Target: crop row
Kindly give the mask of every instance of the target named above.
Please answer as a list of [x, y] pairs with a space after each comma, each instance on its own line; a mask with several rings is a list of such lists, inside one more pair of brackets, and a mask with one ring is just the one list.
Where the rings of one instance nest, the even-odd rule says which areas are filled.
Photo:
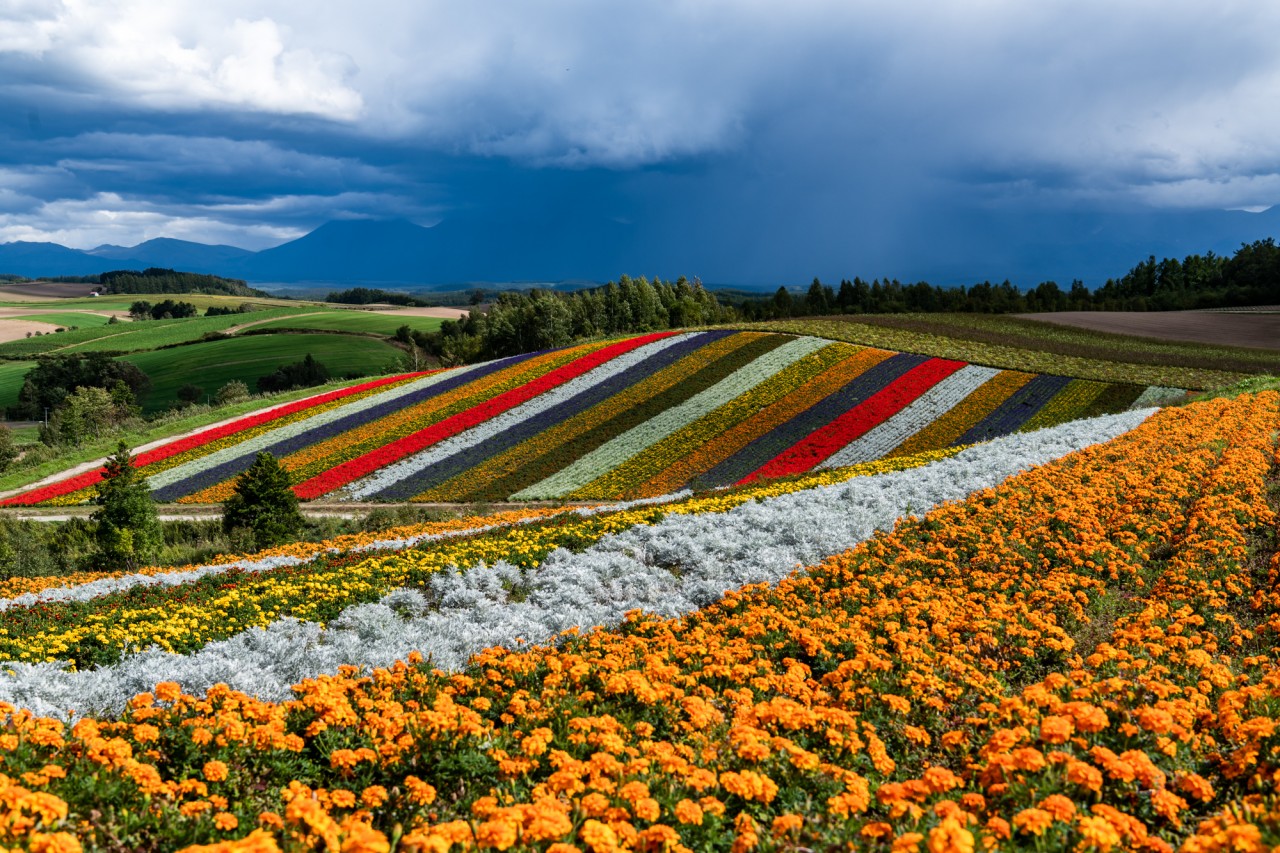
[[61, 842], [102, 848], [218, 843], [218, 850], [341, 849], [549, 848], [563, 842], [584, 850], [859, 846], [897, 851], [993, 848], [1263, 850], [1277, 842], [1272, 778], [1280, 767], [1280, 676], [1276, 675], [1275, 515], [1266, 502], [1274, 473], [1280, 398], [1273, 394], [1162, 411], [1126, 435], [1032, 470], [878, 534], [863, 546], [772, 585], [751, 585], [680, 619], [633, 612], [618, 629], [566, 634], [555, 645], [487, 650], [461, 672], [448, 674], [417, 657], [366, 675], [353, 668], [299, 684], [290, 700], [274, 703], [219, 687], [198, 696], [166, 680], [115, 718], [67, 722], [11, 713], [4, 749], [8, 843]]
[[[728, 330], [679, 334], [666, 332], [527, 355], [452, 370], [387, 378], [234, 421], [140, 454], [138, 462], [157, 500], [196, 503], [222, 502], [259, 451], [279, 457], [301, 499], [331, 496], [355, 500], [626, 499], [693, 487], [710, 488], [975, 442], [1130, 406], [1144, 389], [1000, 371], [943, 359], [860, 348], [815, 338]], [[102, 475], [99, 469], [7, 499], [4, 504], [73, 504], [89, 499]]]
[[728, 512], [738, 506], [865, 476], [910, 469], [933, 462], [949, 454], [935, 452], [719, 495], [612, 510], [544, 511], [498, 525], [477, 526], [389, 542], [343, 549], [331, 546], [310, 559], [271, 557], [176, 571], [136, 573], [7, 601], [0, 615], [0, 659], [11, 663], [64, 662], [72, 671], [115, 663], [124, 655], [149, 647], [182, 654], [284, 618], [324, 624], [350, 606], [379, 599], [394, 588], [424, 586], [434, 574], [446, 570], [457, 572], [501, 561], [519, 568], [535, 568], [556, 548], [580, 549], [633, 526], [655, 524], [665, 517]]

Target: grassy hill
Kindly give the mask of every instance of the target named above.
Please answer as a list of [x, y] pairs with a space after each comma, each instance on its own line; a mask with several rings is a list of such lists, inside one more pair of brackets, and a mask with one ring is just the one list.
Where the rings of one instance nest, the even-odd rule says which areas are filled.
[[226, 383], [236, 380], [246, 381], [253, 390], [253, 380], [271, 373], [278, 367], [298, 361], [310, 352], [323, 363], [333, 377], [361, 377], [391, 372], [398, 367], [401, 351], [381, 340], [369, 337], [314, 334], [278, 334], [237, 337], [167, 349], [132, 354], [121, 358], [136, 365], [152, 378], [152, 388], [145, 400], [144, 413], [163, 411], [177, 405], [177, 390], [188, 383], [197, 385], [211, 396]]
[[[399, 326], [407, 325], [414, 330], [435, 331], [440, 327], [440, 319], [339, 307], [324, 303], [197, 294], [147, 295], [153, 303], [168, 298], [189, 302], [202, 311], [211, 307], [238, 309], [234, 314], [176, 319], [129, 321], [128, 310], [135, 296], [106, 297], [0, 303], [0, 407], [14, 404], [25, 374], [39, 355], [96, 352], [120, 353], [151, 376], [153, 391], [144, 401], [144, 412], [152, 414], [176, 405], [176, 389], [191, 382], [213, 394], [221, 384], [234, 379], [245, 381], [252, 390], [257, 379], [310, 352], [328, 368], [332, 376], [366, 376], [394, 370], [402, 353], [391, 340]], [[65, 329], [61, 332], [24, 336], [21, 331], [34, 321]], [[242, 305], [252, 310], [240, 313]]]

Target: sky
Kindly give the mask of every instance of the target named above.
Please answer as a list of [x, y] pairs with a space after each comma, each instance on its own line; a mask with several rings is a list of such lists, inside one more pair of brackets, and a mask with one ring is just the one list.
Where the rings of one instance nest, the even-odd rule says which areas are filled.
[[890, 276], [958, 280], [1051, 277], [1064, 281], [1129, 257], [1116, 274], [1148, 255], [1200, 251], [1266, 236], [1269, 208], [1280, 201], [1280, 4], [1258, 2], [947, 0], [788, 0], [678, 0], [648, 5], [569, 0], [374, 0], [330, 5], [286, 0], [0, 0], [0, 241], [52, 241], [79, 249], [167, 237], [261, 249], [289, 241], [332, 219], [403, 218], [427, 227], [444, 219], [611, 221], [629, 228], [659, 274], [733, 283]]

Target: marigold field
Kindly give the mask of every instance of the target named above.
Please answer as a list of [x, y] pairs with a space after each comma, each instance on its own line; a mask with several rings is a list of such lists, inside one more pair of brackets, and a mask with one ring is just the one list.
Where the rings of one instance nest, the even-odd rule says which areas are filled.
[[[22, 850], [581, 850], [799, 850], [972, 851], [989, 849], [1259, 851], [1280, 846], [1279, 535], [1280, 395], [1268, 393], [1062, 425], [973, 447], [891, 459], [717, 493], [585, 511], [537, 510], [308, 546], [202, 567], [9, 586], [0, 619], [0, 638], [11, 660], [0, 680], [6, 718], [0, 741], [0, 845]], [[434, 650], [379, 663], [377, 644], [398, 630], [423, 649], [448, 612], [479, 636], [503, 620], [536, 633], [455, 661]], [[312, 673], [281, 695], [200, 681], [224, 671], [243, 679], [253, 643], [269, 658], [289, 656], [274, 630], [305, 647]], [[350, 635], [370, 666], [338, 665], [325, 655]], [[733, 543], [760, 529], [782, 550]], [[611, 622], [606, 604], [654, 603]], [[145, 693], [118, 692], [153, 675]], [[841, 517], [864, 519], [837, 535]]]
[[[525, 355], [460, 368], [379, 379], [257, 413], [139, 452], [136, 461], [157, 501], [222, 503], [260, 450], [273, 453], [290, 473], [296, 494], [303, 499], [453, 501], [554, 499], [611, 500], [655, 497], [686, 488], [716, 488], [968, 444], [1145, 404], [1169, 389], [1040, 375], [858, 346], [807, 336], [723, 330], [687, 333], [664, 332]], [[9, 496], [0, 505], [71, 505], [90, 499], [103, 473], [97, 468]]]

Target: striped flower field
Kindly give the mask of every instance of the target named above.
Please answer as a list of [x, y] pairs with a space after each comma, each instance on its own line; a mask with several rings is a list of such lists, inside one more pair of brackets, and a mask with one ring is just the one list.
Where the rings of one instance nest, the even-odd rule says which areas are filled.
[[749, 484], [723, 492], [585, 508], [535, 508], [254, 555], [217, 565], [0, 584], [0, 846], [23, 851], [176, 850], [188, 853], [539, 851], [570, 853], [863, 849], [881, 851], [1272, 851], [1280, 841], [1280, 687], [1277, 501], [1280, 395], [1271, 393], [1081, 419], [975, 444]]
[[[687, 489], [704, 490], [953, 447], [1129, 408], [1148, 392], [1144, 387], [1035, 375], [806, 337], [726, 330], [688, 333], [664, 332], [525, 355], [465, 367], [385, 378], [317, 396], [218, 426], [143, 452], [136, 459], [157, 501], [214, 504], [228, 498], [235, 480], [262, 450], [272, 452], [290, 473], [299, 498], [367, 501], [618, 500], [652, 497]], [[89, 500], [102, 473], [96, 469], [8, 497], [0, 505], [71, 505]]]

